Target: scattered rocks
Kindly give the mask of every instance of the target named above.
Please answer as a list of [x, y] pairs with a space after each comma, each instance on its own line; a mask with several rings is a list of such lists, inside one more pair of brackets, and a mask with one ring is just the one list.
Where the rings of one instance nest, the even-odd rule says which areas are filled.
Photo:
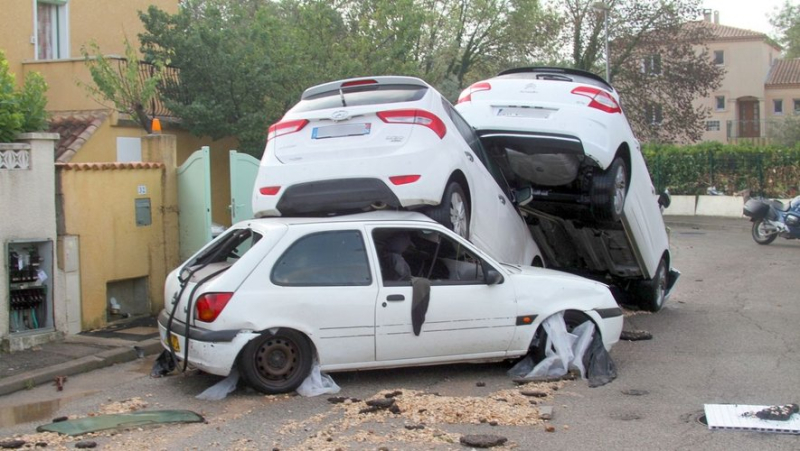
[[82, 449], [96, 448], [98, 444], [94, 441], [90, 441], [86, 440], [84, 441], [80, 441], [75, 444], [75, 448]]
[[35, 445], [35, 447], [48, 447], [48, 443], [46, 442], [37, 442]]
[[399, 396], [403, 394], [402, 391], [397, 390], [386, 394], [383, 396], [388, 399], [391, 398], [395, 398], [393, 397]]
[[551, 420], [553, 417], [553, 406], [540, 406], [539, 409], [539, 418], [543, 420]]
[[358, 413], [361, 414], [375, 413], [382, 409], [376, 406], [368, 406], [368, 407], [360, 409]]
[[416, 424], [418, 425], [404, 425], [405, 429], [410, 430], [420, 430], [425, 429], [425, 426], [421, 424]]
[[479, 435], [466, 435], [461, 437], [459, 441], [463, 445], [478, 448], [489, 448], [497, 446], [501, 446], [507, 442], [507, 438], [502, 436], [478, 434]]
[[649, 340], [653, 338], [652, 334], [650, 332], [643, 330], [631, 330], [627, 331], [623, 330], [620, 336], [620, 340], [632, 341]]
[[497, 426], [500, 424], [496, 421], [490, 421], [489, 424], [491, 426]]
[[23, 440], [9, 440], [11, 441], [6, 441], [0, 442], [0, 448], [5, 449], [18, 449], [24, 446], [27, 443]]
[[545, 426], [545, 431], [550, 433], [554, 433], [556, 430], [555, 426], [551, 425], [552, 424], [548, 424], [546, 425]]
[[52, 421], [54, 423], [66, 421], [69, 419], [67, 416], [59, 416], [61, 417], [53, 418]]
[[328, 402], [332, 404], [339, 404], [344, 402], [348, 400], [350, 398], [346, 397], [331, 397], [327, 399]]
[[381, 399], [375, 399], [367, 400], [366, 403], [369, 406], [376, 407], [380, 409], [386, 409], [390, 407], [395, 404], [395, 400], [392, 398], [385, 398]]
[[628, 389], [622, 391], [623, 394], [631, 396], [641, 396], [648, 395], [650, 391], [638, 389]]
[[521, 390], [520, 393], [525, 396], [532, 397], [536, 397], [540, 398], [545, 397], [548, 395], [545, 391], [540, 390], [536, 390], [524, 389], [526, 390]]
[[478, 387], [485, 387], [486, 385], [486, 383], [481, 381], [479, 382], [477, 382], [476, 385]]
[[402, 413], [401, 409], [395, 404], [396, 405], [392, 405], [388, 410], [392, 413], [397, 415]]

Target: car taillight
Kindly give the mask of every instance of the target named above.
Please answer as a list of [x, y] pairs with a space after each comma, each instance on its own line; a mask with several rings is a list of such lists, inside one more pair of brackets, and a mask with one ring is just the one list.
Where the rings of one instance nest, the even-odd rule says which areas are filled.
[[588, 106], [609, 113], [621, 113], [621, 108], [614, 98], [607, 92], [598, 88], [586, 86], [580, 86], [571, 91], [572, 94], [584, 96], [592, 99]]
[[377, 81], [373, 79], [363, 79], [361, 80], [355, 80], [346, 82], [341, 85], [342, 88], [356, 86], [369, 85], [373, 84], [377, 84]]
[[279, 136], [297, 132], [303, 129], [309, 122], [307, 119], [302, 119], [298, 120], [294, 120], [279, 122], [274, 124], [269, 127], [267, 139], [272, 139]]
[[433, 130], [442, 140], [446, 133], [446, 127], [442, 120], [435, 115], [425, 110], [413, 109], [406, 109], [404, 110], [395, 110], [378, 112], [377, 116], [386, 123], [421, 125]]
[[280, 189], [280, 186], [271, 186], [267, 187], [261, 187], [258, 191], [263, 195], [274, 195], [278, 193]]
[[219, 315], [233, 296], [233, 293], [205, 293], [196, 302], [197, 319], [204, 322], [213, 322]]
[[479, 82], [472, 85], [463, 91], [460, 95], [456, 103], [458, 104], [471, 101], [471, 95], [476, 92], [485, 91], [491, 90], [491, 85], [487, 82]]
[[402, 185], [406, 184], [413, 183], [420, 179], [421, 175], [405, 175], [401, 176], [392, 176], [388, 179], [395, 185]]

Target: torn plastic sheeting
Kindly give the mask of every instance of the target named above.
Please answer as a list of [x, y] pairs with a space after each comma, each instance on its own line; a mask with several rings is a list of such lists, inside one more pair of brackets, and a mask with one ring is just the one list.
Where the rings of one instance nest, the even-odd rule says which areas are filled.
[[592, 388], [604, 385], [614, 380], [617, 376], [616, 366], [610, 355], [606, 349], [599, 334], [594, 334], [589, 348], [584, 357], [584, 363], [587, 368], [588, 385]]
[[150, 376], [154, 378], [159, 378], [165, 376], [175, 370], [176, 366], [175, 360], [172, 355], [168, 350], [164, 350], [158, 357], [155, 361], [151, 370]]
[[311, 397], [326, 394], [335, 394], [339, 392], [340, 388], [330, 376], [321, 372], [318, 360], [315, 356], [313, 365], [311, 371], [307, 377], [295, 391], [300, 395], [306, 397]]
[[204, 418], [197, 413], [187, 410], [160, 410], [158, 411], [143, 411], [120, 414], [103, 415], [63, 421], [44, 425], [37, 427], [36, 432], [54, 432], [66, 435], [75, 436], [100, 431], [114, 429], [138, 427], [157, 424], [180, 423], [194, 423], [203, 422]]
[[220, 381], [196, 396], [197, 399], [215, 401], [224, 399], [227, 395], [236, 389], [239, 378], [239, 374], [237, 369], [233, 368], [229, 375]]

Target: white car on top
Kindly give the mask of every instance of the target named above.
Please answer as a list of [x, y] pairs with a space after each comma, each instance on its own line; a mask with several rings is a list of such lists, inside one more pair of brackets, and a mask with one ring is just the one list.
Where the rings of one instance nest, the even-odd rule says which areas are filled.
[[236, 368], [250, 386], [267, 394], [293, 391], [309, 375], [315, 355], [323, 372], [520, 358], [532, 350], [543, 356], [547, 340], [541, 324], [549, 317], [562, 311], [568, 329], [590, 320], [607, 350], [618, 341], [623, 326], [623, 314], [607, 285], [569, 274], [540, 268], [502, 264], [460, 236], [420, 213], [381, 211], [327, 218], [268, 218], [247, 220], [231, 227], [172, 272], [165, 281], [166, 305], [158, 320], [163, 345], [184, 363], [212, 374], [226, 376]]
[[336, 81], [309, 88], [302, 94], [301, 99], [280, 121], [269, 128], [268, 139], [257, 177], [252, 202], [255, 217], [284, 216], [314, 216], [359, 212], [378, 209], [403, 209], [420, 211], [465, 237], [497, 259], [512, 263], [541, 265], [542, 258], [527, 226], [515, 207], [511, 194], [498, 168], [493, 167], [473, 130], [442, 95], [418, 78], [395, 76], [383, 76]]
[[657, 196], [636, 139], [623, 112], [617, 91], [599, 76], [579, 70], [547, 67], [509, 69], [492, 78], [473, 84], [460, 95], [456, 108], [475, 129], [491, 159], [498, 165], [511, 186], [518, 191], [516, 197], [543, 254], [546, 266], [610, 280], [635, 298], [643, 308], [653, 311], [660, 310], [679, 274], [672, 269], [668, 237], [659, 205], [668, 203], [668, 195]]

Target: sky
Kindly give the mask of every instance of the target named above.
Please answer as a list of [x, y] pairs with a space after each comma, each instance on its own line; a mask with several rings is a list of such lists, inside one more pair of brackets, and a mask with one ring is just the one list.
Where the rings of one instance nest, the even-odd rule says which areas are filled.
[[768, 16], [775, 14], [785, 2], [785, 0], [702, 0], [702, 4], [704, 8], [715, 10], [720, 12], [720, 24], [738, 28], [742, 28], [765, 33], [771, 36], [775, 34], [772, 26], [770, 25]]

